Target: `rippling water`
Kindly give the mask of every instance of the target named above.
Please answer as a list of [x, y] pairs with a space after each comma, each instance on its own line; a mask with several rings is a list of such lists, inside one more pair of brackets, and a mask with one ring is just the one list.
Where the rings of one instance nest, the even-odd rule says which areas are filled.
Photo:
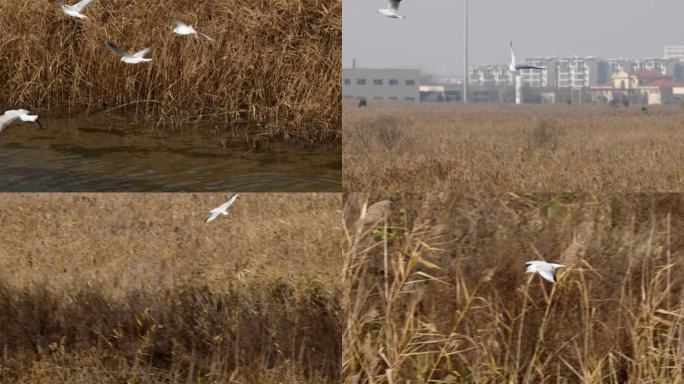
[[239, 134], [230, 129], [192, 127], [174, 132], [156, 129], [147, 124], [132, 121], [132, 116], [99, 114], [55, 118], [40, 117], [45, 130], [32, 125], [16, 123], [9, 127], [0, 136], [0, 191], [255, 191], [313, 191], [330, 192], [341, 191], [341, 149], [331, 146], [319, 146], [314, 150], [299, 145], [265, 144], [255, 150], [245, 141], [244, 134]]

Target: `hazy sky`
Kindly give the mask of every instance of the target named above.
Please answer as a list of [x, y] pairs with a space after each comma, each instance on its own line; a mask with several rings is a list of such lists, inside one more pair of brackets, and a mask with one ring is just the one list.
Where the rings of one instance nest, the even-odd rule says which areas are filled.
[[[535, 56], [597, 55], [603, 57], [622, 57], [633, 58], [663, 56], [663, 45], [684, 44], [684, 0], [470, 0], [470, 65], [508, 63], [508, 40], [513, 39], [519, 59]], [[463, 16], [464, 0], [402, 0], [400, 14], [407, 16], [406, 20], [389, 19], [376, 13], [377, 9], [386, 7], [387, 0], [343, 0], [343, 65], [348, 68], [355, 57], [359, 67], [410, 67], [437, 74], [461, 74], [463, 69], [464, 20]]]

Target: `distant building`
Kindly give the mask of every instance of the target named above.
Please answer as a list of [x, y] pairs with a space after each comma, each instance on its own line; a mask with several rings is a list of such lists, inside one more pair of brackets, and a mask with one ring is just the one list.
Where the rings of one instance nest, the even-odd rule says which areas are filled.
[[420, 78], [420, 71], [413, 69], [391, 69], [343, 68], [343, 99], [365, 99], [370, 102], [375, 101], [401, 101], [418, 102], [420, 98], [419, 84]]
[[469, 76], [469, 85], [495, 88], [513, 86], [514, 84], [514, 76], [507, 65], [482, 65], [470, 69]]
[[420, 85], [420, 102], [458, 102], [462, 101], [463, 88], [461, 84], [452, 84], [430, 85]]
[[547, 69], [542, 71], [533, 69], [525, 69], [521, 70], [521, 81], [523, 85], [535, 88], [553, 88], [557, 87], [557, 66], [558, 60], [554, 57], [539, 57], [537, 58], [531, 58], [525, 59], [524, 63], [537, 66], [545, 67]]
[[655, 71], [659, 72], [663, 75], [674, 77], [676, 78], [678, 74], [678, 69], [683, 65], [678, 59], [672, 58], [647, 58], [637, 61], [636, 61], [634, 70], [640, 69], [642, 70]]
[[445, 85], [422, 85], [419, 87], [420, 95], [420, 102], [442, 102], [446, 101]]
[[596, 57], [591, 56], [589, 57], [572, 57], [559, 59], [556, 66], [557, 74], [557, 88], [579, 88], [606, 83], [609, 79], [608, 66], [607, 62]]
[[671, 46], [665, 46], [664, 51], [664, 57], [667, 58], [676, 59], [682, 61], [684, 61], [684, 45], [673, 45]]
[[659, 71], [655, 70], [648, 70], [640, 69], [642, 70], [637, 70], [630, 73], [630, 76], [637, 78], [637, 83], [639, 87], [652, 83], [658, 80], [672, 80], [672, 76], [666, 75]]
[[628, 73], [633, 71], [637, 68], [637, 64], [636, 60], [620, 58], [613, 58], [607, 60], [608, 70], [609, 76], [611, 76], [620, 73]]
[[602, 103], [611, 102], [627, 104], [632, 103], [648, 104], [649, 105], [679, 102], [684, 98], [684, 82], [677, 81], [671, 76], [667, 76], [656, 70], [638, 70], [630, 72], [620, 72], [611, 76], [611, 83], [594, 86], [590, 88], [593, 102]]
[[613, 75], [612, 74], [610, 87], [615, 89], [624, 90], [633, 90], [639, 88], [639, 80], [637, 76], [632, 71], [628, 72], [621, 71]]

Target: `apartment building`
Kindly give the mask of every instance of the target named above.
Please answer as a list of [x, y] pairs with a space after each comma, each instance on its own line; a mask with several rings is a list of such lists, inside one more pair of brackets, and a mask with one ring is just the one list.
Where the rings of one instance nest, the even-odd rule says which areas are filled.
[[664, 57], [667, 58], [676, 59], [680, 61], [684, 61], [684, 45], [670, 45], [664, 47]]
[[537, 66], [546, 67], [545, 71], [530, 69], [525, 69], [521, 70], [521, 81], [523, 85], [535, 88], [553, 88], [557, 87], [557, 66], [558, 60], [554, 57], [537, 57], [525, 59], [524, 63]]
[[608, 70], [609, 76], [621, 73], [629, 73], [633, 71], [638, 68], [637, 61], [632, 59], [618, 58], [612, 58], [607, 60]]
[[507, 65], [482, 65], [470, 69], [469, 74], [469, 84], [474, 86], [498, 88], [501, 87], [514, 86], [514, 75], [510, 71]]
[[679, 78], [678, 74], [679, 68], [684, 65], [677, 59], [673, 58], [645, 58], [636, 62], [636, 66], [633, 70], [640, 70], [660, 72], [661, 74], [666, 76], [670, 76], [674, 78]]
[[557, 72], [557, 88], [576, 88], [589, 87], [594, 85], [607, 83], [609, 79], [609, 67], [607, 62], [598, 58], [593, 56], [585, 57], [580, 57], [576, 56], [558, 60], [556, 68]]

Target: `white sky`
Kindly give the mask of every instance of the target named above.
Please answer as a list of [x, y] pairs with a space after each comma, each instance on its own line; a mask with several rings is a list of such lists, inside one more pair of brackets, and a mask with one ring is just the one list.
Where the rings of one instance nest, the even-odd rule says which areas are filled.
[[[607, 58], [614, 57], [636, 58], [662, 56], [664, 45], [684, 45], [684, 0], [470, 0], [470, 65], [508, 63], [508, 40], [513, 39], [519, 60], [534, 56], [596, 55]], [[462, 75], [463, 69], [464, 18], [463, 14], [464, 0], [402, 0], [400, 11], [407, 19], [401, 20], [386, 18], [376, 13], [377, 9], [386, 8], [387, 0], [343, 0], [343, 67], [350, 67], [354, 57], [359, 67], [382, 67], [417, 68], [430, 73]]]

